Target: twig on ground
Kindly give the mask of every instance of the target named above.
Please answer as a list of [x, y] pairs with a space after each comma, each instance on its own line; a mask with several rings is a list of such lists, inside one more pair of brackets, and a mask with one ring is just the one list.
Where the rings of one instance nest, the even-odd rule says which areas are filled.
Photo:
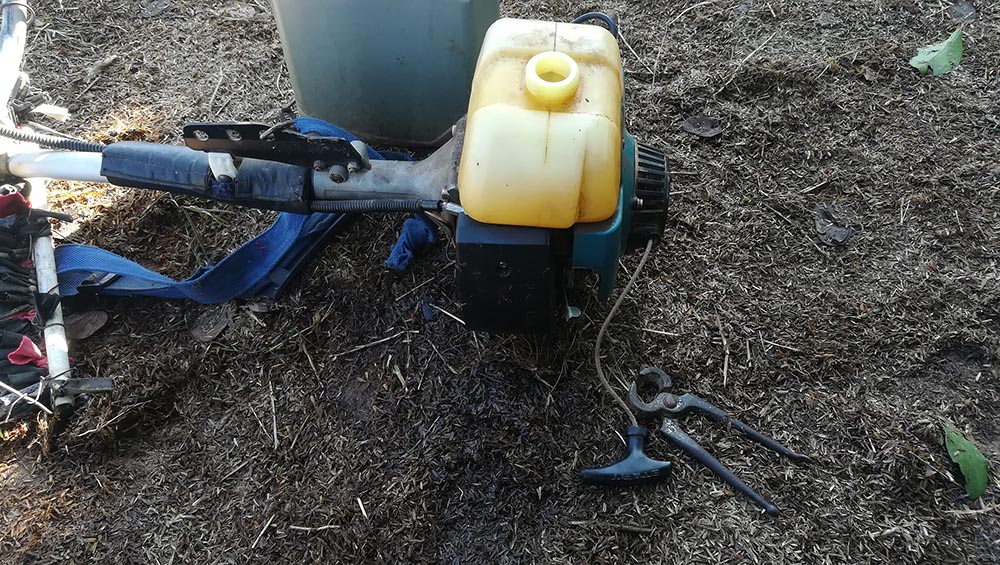
[[625, 532], [640, 534], [652, 534], [655, 530], [652, 528], [647, 528], [629, 525], [615, 525], [616, 529]]
[[265, 524], [264, 526], [253, 543], [250, 549], [255, 549], [266, 531], [270, 526], [274, 519], [276, 515], [272, 514]]
[[431, 307], [443, 313], [454, 320], [458, 322], [462, 325], [467, 325], [462, 319], [439, 307], [437, 305], [431, 304]]
[[953, 510], [944, 510], [943, 513], [953, 515], [965, 516], [972, 515], [977, 515], [991, 512], [1000, 509], [1000, 505], [997, 504], [977, 509]]
[[315, 527], [310, 527], [294, 525], [289, 526], [289, 529], [292, 530], [312, 533], [313, 532], [318, 532], [327, 530], [332, 529], [338, 529], [342, 526], [334, 524], [330, 524], [325, 526]]
[[730, 77], [726, 82], [716, 93], [717, 94], [725, 90], [733, 81], [743, 66], [745, 64], [755, 55], [760, 51], [777, 35], [778, 31], [775, 31], [756, 48], [742, 60], [739, 63], [732, 73]]
[[251, 403], [246, 403], [258, 424], [265, 435], [269, 435], [267, 430], [262, 421], [257, 414]]
[[215, 101], [216, 97], [219, 91], [225, 75], [224, 71], [220, 69], [218, 78], [217, 82], [208, 102], [206, 111], [206, 115], [211, 115], [213, 110], [212, 111]]
[[801, 353], [802, 350], [789, 346], [774, 342], [767, 340], [762, 338], [762, 341], [767, 344], [783, 349], [795, 352]]
[[721, 317], [717, 308], [716, 309], [717, 324], [724, 350], [724, 359], [722, 372], [723, 380], [723, 387], [727, 386], [730, 355], [730, 349], [729, 344], [722, 326]]
[[407, 333], [411, 333], [411, 331], [401, 331], [388, 337], [384, 338], [362, 345], [353, 348], [340, 353], [338, 353], [332, 356], [331, 360], [335, 360], [340, 357], [347, 355], [384, 343]]
[[648, 328], [634, 327], [634, 329], [638, 329], [641, 331], [654, 334], [673, 337], [679, 337], [681, 334]]
[[241, 464], [222, 477], [219, 482], [223, 482], [224, 481], [248, 465], [253, 459], [248, 459], [250, 460], [245, 461]]
[[769, 205], [765, 203], [763, 205], [784, 220], [790, 226], [800, 231], [807, 241], [808, 241], [825, 257], [829, 259], [830, 258], [830, 254], [819, 246], [805, 231], [793, 222], [786, 216]]
[[99, 61], [88, 70], [85, 80], [89, 81], [87, 85], [81, 90], [77, 96], [80, 96], [86, 93], [99, 82], [101, 73], [119, 59], [117, 55], [113, 55]]
[[452, 374], [458, 374], [458, 373], [445, 359], [437, 349], [435, 345], [431, 342], [430, 344], [433, 350], [440, 360], [444, 363], [445, 367], [449, 369]]
[[269, 390], [272, 418], [273, 443], [275, 451], [279, 447], [279, 443], [277, 427], [277, 419], [276, 412], [275, 399], [273, 391], [273, 386], [269, 381]]
[[307, 424], [309, 420], [309, 413], [307, 413], [306, 417], [303, 421], [295, 435], [291, 444], [289, 451], [294, 452], [295, 446], [302, 432]]
[[103, 430], [132, 412], [136, 408], [141, 407], [149, 403], [149, 400], [128, 406], [123, 409], [113, 417], [105, 422], [98, 425], [96, 427], [76, 435], [77, 438], [81, 438], [91, 434], [97, 433]]
[[312, 356], [308, 350], [306, 346], [306, 341], [301, 335], [299, 338], [300, 349], [304, 355], [305, 355], [311, 369], [314, 373], [318, 372]]
[[800, 191], [801, 194], [809, 194], [820, 189], [829, 184], [829, 180], [824, 180], [819, 183], [809, 187]]
[[665, 37], [668, 29], [682, 17], [689, 12], [699, 7], [711, 4], [718, 0], [705, 0], [705, 1], [697, 3], [683, 10], [665, 26], [658, 45], [656, 59], [652, 71], [651, 83], [655, 86], [659, 62], [662, 52]]
[[437, 279], [435, 278], [431, 278], [427, 280], [399, 296], [394, 301], [398, 301], [407, 296], [426, 285]]
[[625, 36], [623, 32], [621, 27], [619, 27], [619, 36], [622, 41], [635, 58], [651, 73], [653, 73], [653, 69], [641, 58], [628, 41]]

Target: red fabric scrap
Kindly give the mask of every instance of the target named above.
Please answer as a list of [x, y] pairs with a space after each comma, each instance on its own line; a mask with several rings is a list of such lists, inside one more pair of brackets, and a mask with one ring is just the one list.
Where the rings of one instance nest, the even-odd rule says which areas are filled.
[[25, 365], [32, 364], [41, 368], [48, 368], [48, 360], [41, 352], [34, 342], [25, 336], [22, 339], [17, 349], [8, 354], [8, 360], [15, 365]]
[[28, 200], [20, 193], [15, 192], [4, 195], [0, 195], [0, 217], [5, 217], [26, 212], [30, 207]]
[[29, 321], [33, 321], [36, 316], [35, 310], [31, 309], [26, 311], [10, 316], [10, 318], [15, 319], [19, 319]]

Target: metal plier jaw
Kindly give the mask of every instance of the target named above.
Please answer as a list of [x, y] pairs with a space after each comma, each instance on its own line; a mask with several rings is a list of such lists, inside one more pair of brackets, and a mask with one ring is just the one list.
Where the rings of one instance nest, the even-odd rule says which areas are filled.
[[[660, 420], [658, 432], [661, 437], [679, 448], [705, 466], [735, 489], [746, 495], [769, 514], [774, 515], [779, 511], [776, 507], [753, 490], [691, 438], [680, 428], [675, 419], [689, 412], [699, 412], [714, 421], [727, 424], [755, 442], [798, 463], [809, 463], [811, 459], [786, 447], [726, 414], [723, 410], [693, 394], [676, 395], [671, 392], [672, 378], [659, 368], [645, 368], [637, 376], [630, 388], [627, 399], [628, 404], [640, 418]], [[653, 388], [656, 392], [654, 398], [648, 402], [641, 398], [639, 388]]]

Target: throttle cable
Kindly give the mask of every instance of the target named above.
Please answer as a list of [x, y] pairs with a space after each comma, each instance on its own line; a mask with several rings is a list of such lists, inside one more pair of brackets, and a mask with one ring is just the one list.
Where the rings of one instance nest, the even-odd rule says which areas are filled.
[[632, 288], [648, 259], [655, 240], [651, 239], [647, 242], [645, 250], [635, 270], [605, 319], [599, 331], [594, 348], [594, 362], [596, 370], [596, 374], [607, 394], [613, 398], [626, 414], [632, 427], [638, 425], [636, 417], [622, 398], [613, 388], [604, 373], [600, 355], [601, 345], [610, 323]]

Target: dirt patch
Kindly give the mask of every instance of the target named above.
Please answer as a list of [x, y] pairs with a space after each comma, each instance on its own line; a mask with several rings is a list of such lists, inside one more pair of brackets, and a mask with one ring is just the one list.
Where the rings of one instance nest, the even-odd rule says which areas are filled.
[[[116, 377], [116, 392], [88, 403], [66, 431], [59, 449], [45, 455], [34, 426], [10, 430], [3, 448], [0, 551], [8, 562], [201, 563], [286, 562], [935, 562], [1000, 562], [996, 480], [981, 503], [966, 502], [941, 445], [938, 417], [948, 416], [977, 438], [987, 458], [998, 462], [998, 255], [1000, 236], [997, 7], [977, 2], [978, 19], [965, 30], [966, 55], [959, 70], [942, 77], [918, 77], [906, 64], [918, 47], [942, 40], [956, 27], [938, 4], [926, 2], [619, 2], [505, 2], [505, 14], [565, 21], [591, 7], [617, 11], [624, 31], [628, 127], [639, 139], [667, 150], [675, 174], [670, 230], [605, 342], [608, 370], [624, 378], [647, 364], [672, 372], [677, 386], [711, 399], [748, 423], [818, 460], [812, 467], [796, 468], [706, 422], [684, 422], [691, 434], [784, 511], [770, 520], [708, 473], [656, 442], [653, 453], [678, 462], [672, 480], [657, 487], [605, 492], [578, 483], [575, 472], [617, 456], [623, 420], [594, 380], [588, 354], [607, 307], [584, 299], [584, 316], [552, 337], [510, 337], [470, 334], [445, 315], [423, 321], [423, 297], [454, 313], [453, 250], [442, 243], [404, 275], [387, 273], [381, 265], [401, 220], [362, 217], [332, 243], [273, 312], [237, 310], [228, 329], [208, 345], [192, 341], [189, 331], [207, 307], [154, 300], [104, 301], [112, 316], [105, 330], [74, 347], [83, 374]], [[71, 130], [95, 138], [176, 141], [182, 124], [195, 119], [267, 119], [292, 97], [266, 2], [174, 2], [175, 8], [141, 19], [142, 3], [37, 1], [28, 66], [34, 82], [76, 113]], [[183, 198], [75, 185], [59, 194], [82, 218], [70, 241], [96, 243], [179, 277], [217, 259], [269, 223], [271, 214], [227, 209]], [[823, 204], [858, 231], [844, 249], [826, 248], [814, 238], [813, 213]], [[680, 122], [696, 114], [717, 118], [724, 133], [708, 142], [682, 132]]]

